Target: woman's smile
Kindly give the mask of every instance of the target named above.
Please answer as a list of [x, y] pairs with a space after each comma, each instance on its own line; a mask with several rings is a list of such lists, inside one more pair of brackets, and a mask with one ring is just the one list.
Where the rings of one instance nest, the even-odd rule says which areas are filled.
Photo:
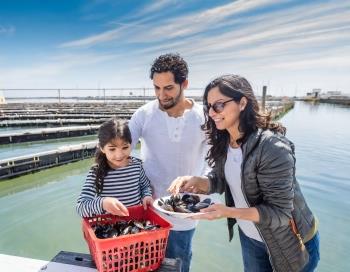
[[209, 91], [208, 96], [208, 100], [207, 98], [208, 105], [214, 105], [221, 102], [225, 106], [218, 112], [214, 110], [213, 106], [210, 107], [208, 114], [210, 118], [214, 121], [217, 129], [221, 130], [228, 129], [232, 127], [236, 126], [239, 119], [239, 111], [237, 102], [233, 101], [231, 97], [226, 96], [221, 93], [218, 87], [214, 87]]

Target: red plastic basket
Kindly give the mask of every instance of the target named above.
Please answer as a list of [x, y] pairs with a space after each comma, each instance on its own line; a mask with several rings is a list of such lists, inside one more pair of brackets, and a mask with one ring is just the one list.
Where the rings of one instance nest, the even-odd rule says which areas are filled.
[[[121, 217], [108, 214], [90, 218], [84, 218], [82, 226], [84, 237], [88, 244], [89, 250], [99, 272], [111, 272], [152, 271], [158, 268], [164, 258], [169, 232], [172, 225], [167, 221], [161, 217], [150, 207], [145, 211], [142, 206], [134, 206], [128, 208], [129, 212], [129, 217]], [[122, 220], [149, 220], [154, 224], [158, 224], [161, 228], [152, 231], [142, 232], [135, 234], [126, 235], [114, 238], [102, 239], [97, 238], [92, 228], [98, 223], [115, 223]]]

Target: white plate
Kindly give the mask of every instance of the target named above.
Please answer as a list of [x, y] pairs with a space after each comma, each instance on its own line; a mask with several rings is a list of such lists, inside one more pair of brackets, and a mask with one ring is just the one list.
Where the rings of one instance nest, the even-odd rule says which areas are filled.
[[[196, 215], [204, 214], [203, 212], [191, 213], [172, 212], [170, 211], [165, 210], [160, 206], [159, 206], [158, 202], [160, 199], [161, 198], [157, 198], [153, 203], [154, 208], [162, 213], [166, 214], [170, 216], [183, 219]], [[213, 199], [209, 196], [211, 195], [198, 194], [186, 193], [180, 193], [181, 196], [185, 195], [183, 194], [195, 195], [199, 196], [201, 201], [207, 198], [210, 198], [212, 201], [213, 203]], [[172, 196], [164, 196], [166, 197], [161, 197], [164, 201], [170, 198]]]

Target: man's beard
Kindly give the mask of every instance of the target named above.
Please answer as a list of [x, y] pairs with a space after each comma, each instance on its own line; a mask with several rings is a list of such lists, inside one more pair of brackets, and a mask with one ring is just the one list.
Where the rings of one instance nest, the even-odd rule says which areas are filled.
[[180, 87], [180, 91], [178, 95], [178, 96], [175, 97], [168, 101], [167, 102], [164, 106], [159, 99], [158, 97], [159, 104], [162, 109], [167, 110], [172, 108], [176, 106], [178, 103], [182, 94], [182, 90]]

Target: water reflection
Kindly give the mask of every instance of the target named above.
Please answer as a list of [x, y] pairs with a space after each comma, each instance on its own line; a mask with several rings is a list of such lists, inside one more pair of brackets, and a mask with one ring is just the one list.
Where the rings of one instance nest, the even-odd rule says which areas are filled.
[[39, 188], [48, 184], [51, 183], [63, 182], [73, 175], [78, 175], [81, 180], [89, 169], [93, 162], [93, 159], [88, 159], [77, 162], [61, 166], [48, 169], [14, 178], [3, 181], [0, 181], [0, 198], [5, 196], [15, 194], [27, 190], [34, 189], [33, 193], [35, 194], [35, 190], [39, 190]]
[[0, 160], [14, 157], [19, 156], [28, 155], [44, 151], [52, 150], [57, 148], [63, 145], [72, 145], [81, 143], [95, 140], [97, 136], [91, 135], [87, 135], [89, 136], [75, 137], [70, 138], [54, 139], [48, 140], [22, 143], [14, 144], [0, 145]]

